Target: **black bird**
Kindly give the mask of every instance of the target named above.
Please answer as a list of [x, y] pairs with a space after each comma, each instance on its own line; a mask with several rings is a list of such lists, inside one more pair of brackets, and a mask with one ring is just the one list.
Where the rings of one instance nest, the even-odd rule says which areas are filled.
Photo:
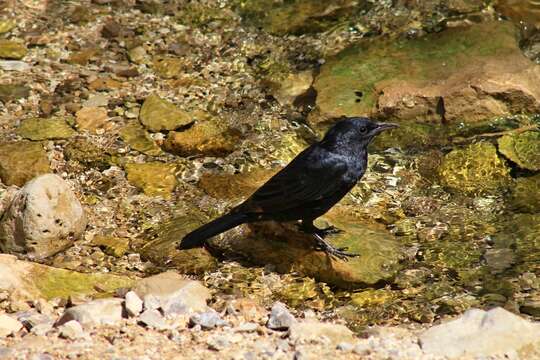
[[332, 227], [321, 229], [314, 226], [313, 221], [318, 217], [324, 214], [350, 191], [353, 186], [359, 181], [366, 171], [368, 158], [367, 147], [374, 137], [385, 130], [397, 127], [395, 124], [374, 122], [367, 118], [353, 117], [340, 120], [328, 131], [322, 140], [306, 148], [284, 168], [253, 193], [246, 201], [235, 207], [228, 213], [202, 226], [186, 235], [178, 245], [178, 249], [187, 249], [204, 246], [207, 239], [244, 223], [271, 220], [282, 222], [301, 220], [300, 229], [314, 236], [318, 248], [333, 256], [344, 258], [357, 255], [348, 253], [342, 248], [338, 250], [324, 240], [325, 235], [340, 231]]

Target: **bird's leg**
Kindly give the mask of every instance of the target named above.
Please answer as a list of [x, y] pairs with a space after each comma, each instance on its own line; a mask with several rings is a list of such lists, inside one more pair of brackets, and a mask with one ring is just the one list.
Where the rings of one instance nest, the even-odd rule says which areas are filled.
[[336, 248], [334, 247], [326, 241], [318, 234], [314, 233], [313, 235], [316, 241], [316, 245], [315, 249], [324, 251], [328, 255], [339, 258], [339, 259], [347, 261], [349, 257], [356, 257], [360, 255], [358, 254], [345, 252], [348, 248]]
[[302, 220], [302, 222], [300, 226], [300, 229], [304, 232], [311, 234], [316, 234], [320, 236], [322, 238], [324, 238], [329, 235], [336, 234], [343, 232], [344, 231], [340, 229], [333, 226], [329, 226], [323, 229], [318, 228], [313, 224], [313, 220]]

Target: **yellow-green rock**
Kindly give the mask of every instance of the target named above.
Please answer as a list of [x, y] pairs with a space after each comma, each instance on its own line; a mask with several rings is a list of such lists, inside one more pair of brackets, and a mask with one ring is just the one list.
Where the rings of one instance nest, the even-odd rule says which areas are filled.
[[453, 190], [471, 194], [486, 194], [495, 193], [507, 187], [511, 180], [508, 169], [503, 161], [498, 157], [496, 149], [492, 144], [485, 142], [475, 143], [462, 149], [456, 149], [447, 154], [443, 159], [438, 171], [439, 178], [443, 185]]
[[162, 151], [150, 137], [143, 127], [139, 123], [131, 122], [120, 131], [120, 135], [123, 140], [134, 150], [141, 152], [145, 154], [154, 156], [162, 153]]
[[26, 86], [21, 84], [0, 84], [0, 101], [5, 102], [19, 99], [28, 97], [30, 93], [30, 89]]
[[187, 130], [170, 132], [163, 146], [165, 150], [174, 154], [182, 156], [188, 156], [198, 154], [202, 154], [210, 156], [222, 156], [234, 151], [239, 139], [239, 134], [229, 128], [224, 124], [215, 119], [211, 118], [202, 121], [198, 121]]
[[137, 46], [135, 47], [130, 49], [127, 54], [130, 61], [137, 64], [143, 64], [148, 62], [149, 61], [149, 57], [146, 50], [143, 46]]
[[351, 297], [351, 303], [359, 307], [383, 306], [387, 303], [393, 300], [395, 297], [392, 291], [384, 289], [370, 289], [361, 292], [355, 293]]
[[52, 118], [48, 119], [34, 118], [28, 118], [30, 119], [23, 120], [17, 130], [17, 134], [24, 138], [31, 140], [63, 139], [69, 138], [75, 135], [76, 133], [67, 123], [63, 118]]
[[107, 254], [116, 257], [120, 257], [124, 255], [128, 251], [130, 243], [128, 238], [122, 238], [110, 236], [106, 236], [96, 235], [92, 241], [92, 245], [99, 247]]
[[16, 24], [14, 21], [10, 20], [1, 20], [0, 23], [0, 34], [6, 33], [10, 31], [15, 28]]
[[498, 139], [499, 150], [503, 155], [515, 163], [521, 168], [535, 171], [540, 170], [540, 131], [530, 131], [518, 134], [506, 135]]
[[15, 41], [7, 40], [0, 40], [0, 59], [11, 59], [18, 60], [23, 58], [27, 54], [27, 50], [24, 44]]
[[154, 132], [175, 130], [181, 127], [191, 124], [193, 120], [192, 116], [188, 113], [176, 107], [173, 103], [161, 98], [154, 93], [146, 98], [140, 111], [139, 118], [142, 124], [149, 130]]
[[147, 196], [160, 196], [167, 199], [171, 198], [172, 192], [176, 186], [177, 182], [175, 173], [177, 168], [176, 164], [169, 164], [158, 162], [152, 162], [148, 163], [130, 163], [125, 165], [125, 169], [127, 173], [127, 178], [130, 183], [143, 191]]
[[153, 68], [156, 73], [162, 77], [168, 79], [177, 77], [183, 73], [185, 66], [184, 62], [182, 59], [174, 57], [155, 57], [153, 60]]
[[94, 144], [83, 138], [74, 138], [64, 148], [64, 154], [66, 159], [72, 161], [76, 161], [88, 167], [96, 168], [101, 171], [110, 167], [113, 163], [113, 159], [110, 153], [105, 149]]
[[8, 143], [0, 143], [0, 178], [4, 184], [21, 186], [36, 176], [50, 172], [49, 162], [46, 151], [43, 148], [43, 144], [26, 141]]
[[528, 177], [521, 177], [516, 180], [512, 188], [510, 199], [510, 204], [513, 209], [520, 212], [531, 213], [540, 213], [540, 174]]
[[32, 262], [17, 260], [16, 256], [0, 254], [0, 273], [2, 280], [0, 283], [0, 290], [15, 291], [21, 299], [34, 300], [41, 298], [50, 299], [59, 297], [63, 298], [67, 298], [72, 295], [84, 294], [89, 296], [98, 295], [98, 291], [111, 293], [118, 288], [131, 286], [134, 281], [128, 277], [102, 273], [80, 273], [63, 269], [56, 268]]

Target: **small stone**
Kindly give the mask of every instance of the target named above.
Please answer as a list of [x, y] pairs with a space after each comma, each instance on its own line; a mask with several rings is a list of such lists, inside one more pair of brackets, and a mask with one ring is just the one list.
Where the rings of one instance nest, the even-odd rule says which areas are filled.
[[22, 323], [8, 315], [4, 314], [0, 314], [0, 338], [7, 336], [13, 333], [15, 333], [22, 329], [23, 325]]
[[210, 297], [210, 291], [203, 285], [199, 281], [189, 280], [172, 271], [168, 271], [160, 274], [142, 279], [136, 282], [132, 289], [140, 298], [144, 299], [146, 309], [147, 307], [147, 296], [155, 297], [159, 303], [166, 316], [177, 314], [180, 309], [182, 313], [199, 312], [203, 312], [207, 310], [206, 302]]
[[67, 123], [64, 118], [52, 118], [48, 119], [34, 118], [30, 118], [22, 121], [17, 131], [17, 134], [24, 138], [35, 141], [53, 139], [66, 139], [75, 135], [76, 133]]
[[160, 308], [161, 306], [161, 302], [159, 298], [153, 294], [147, 294], [144, 298], [144, 309], [147, 310], [155, 310]]
[[340, 343], [336, 346], [336, 349], [342, 351], [346, 352], [350, 352], [354, 349], [354, 345], [350, 343], [344, 342]]
[[209, 330], [207, 329], [212, 329], [219, 326], [223, 326], [227, 324], [227, 322], [221, 319], [220, 315], [214, 311], [207, 311], [207, 312], [195, 314], [190, 317], [190, 326], [200, 325], [202, 329]]
[[316, 321], [305, 321], [303, 322], [297, 322], [290, 325], [289, 332], [289, 339], [296, 343], [311, 342], [315, 341], [328, 340], [333, 344], [336, 344], [344, 342], [352, 342], [354, 339], [353, 332], [345, 326], [340, 324], [324, 323]]
[[72, 244], [74, 240], [81, 236], [86, 227], [86, 217], [82, 206], [68, 184], [60, 176], [52, 174], [45, 174], [34, 179], [26, 184], [14, 197], [9, 209], [0, 222], [0, 248], [5, 252], [23, 252], [40, 259], [45, 258], [62, 250]]
[[112, 125], [108, 120], [108, 116], [106, 108], [96, 107], [84, 107], [76, 112], [76, 121], [78, 129], [86, 130], [93, 133], [110, 129]]
[[140, 322], [141, 322], [147, 326], [154, 328], [158, 330], [164, 330], [169, 328], [160, 312], [157, 310], [145, 310], [140, 316], [139, 318]]
[[12, 20], [0, 20], [0, 34], [4, 34], [9, 32], [16, 27], [16, 22]]
[[9, 143], [0, 143], [0, 178], [4, 184], [22, 186], [28, 181], [38, 175], [50, 172], [49, 161], [42, 144], [38, 143], [33, 143], [26, 141]]
[[143, 64], [148, 63], [150, 59], [146, 50], [143, 46], [137, 46], [137, 47], [130, 49], [127, 54], [130, 61], [137, 64]]
[[85, 334], [81, 324], [78, 321], [74, 320], [70, 320], [64, 324], [59, 327], [60, 334], [59, 334], [62, 338], [74, 340], [85, 337]]
[[166, 79], [174, 78], [180, 76], [183, 72], [185, 68], [184, 60], [174, 57], [160, 57], [153, 58], [153, 67], [155, 72], [162, 77]]
[[160, 196], [166, 199], [170, 199], [173, 191], [177, 184], [176, 173], [177, 166], [174, 163], [151, 162], [147, 163], [130, 163], [125, 165], [128, 181], [135, 186], [143, 190], [144, 193], [149, 196]]
[[529, 322], [501, 308], [496, 308], [486, 311], [472, 308], [456, 319], [433, 327], [424, 332], [420, 337], [420, 345], [425, 353], [451, 358], [466, 357], [486, 357], [505, 354], [516, 351], [528, 345], [540, 341], [540, 324]]
[[222, 335], [218, 335], [211, 337], [207, 342], [208, 348], [211, 350], [220, 351], [230, 346], [230, 341], [226, 336]]
[[158, 155], [162, 153], [162, 151], [156, 144], [153, 140], [145, 130], [138, 122], [131, 122], [121, 130], [120, 135], [124, 141], [134, 150], [141, 152], [145, 154], [154, 156]]
[[39, 336], [46, 336], [48, 332], [52, 330], [53, 328], [53, 324], [51, 321], [50, 323], [46, 323], [35, 325], [37, 326], [32, 327], [31, 332], [31, 333], [36, 335]]
[[540, 318], [540, 300], [530, 300], [532, 301], [527, 301], [522, 304], [519, 309], [521, 313], [527, 314], [533, 316], [537, 318]]
[[57, 326], [62, 325], [72, 320], [77, 320], [82, 326], [91, 325], [89, 326], [104, 324], [114, 324], [122, 320], [122, 305], [123, 299], [109, 298], [111, 299], [102, 299], [96, 300], [67, 309], [57, 322]]
[[83, 107], [93, 108], [98, 107], [106, 107], [108, 104], [109, 100], [108, 96], [100, 94], [92, 96], [87, 100], [83, 103]]
[[141, 312], [143, 308], [143, 302], [134, 291], [129, 291], [125, 296], [125, 305], [126, 311], [129, 316], [134, 317], [138, 316]]
[[267, 323], [267, 327], [273, 330], [287, 330], [292, 324], [296, 323], [296, 320], [292, 314], [288, 310], [284, 304], [280, 302], [276, 302], [272, 307], [271, 312], [269, 319]]
[[237, 327], [234, 330], [237, 332], [256, 332], [259, 326], [258, 324], [251, 322], [245, 322], [247, 323], [242, 323]]
[[139, 120], [149, 131], [156, 132], [168, 130], [175, 130], [181, 127], [191, 124], [194, 120], [188, 113], [176, 107], [173, 103], [161, 98], [157, 94], [152, 94], [146, 98], [140, 111]]
[[0, 58], [5, 59], [10, 59], [19, 60], [23, 58], [28, 52], [24, 44], [15, 41], [9, 40], [4, 40], [0, 39]]
[[371, 351], [371, 347], [368, 343], [364, 341], [359, 343], [354, 346], [353, 351], [355, 354], [362, 355], [366, 355], [370, 353]]
[[31, 67], [29, 64], [23, 61], [9, 60], [2, 60], [4, 61], [0, 61], [0, 69], [7, 71], [14, 71], [23, 72], [28, 71]]

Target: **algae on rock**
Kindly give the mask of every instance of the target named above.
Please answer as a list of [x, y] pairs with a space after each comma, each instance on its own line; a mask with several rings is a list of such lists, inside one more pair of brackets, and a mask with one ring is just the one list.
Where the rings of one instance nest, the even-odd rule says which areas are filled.
[[520, 167], [524, 169], [536, 171], [540, 170], [540, 131], [528, 131], [520, 134], [505, 135], [498, 140], [499, 150], [503, 155], [515, 163]]
[[509, 174], [509, 170], [504, 163], [498, 156], [495, 146], [485, 142], [480, 142], [468, 146], [462, 149], [454, 149], [444, 157], [438, 171], [439, 178], [443, 185], [453, 190], [471, 194], [490, 194], [505, 189], [509, 186], [511, 179]]
[[150, 131], [154, 132], [175, 130], [184, 126], [191, 124], [194, 120], [190, 114], [185, 111], [178, 108], [172, 103], [162, 98], [155, 94], [151, 94], [144, 102], [140, 111], [139, 118], [142, 124]]
[[149, 196], [162, 196], [163, 198], [170, 199], [173, 191], [177, 184], [176, 176], [177, 164], [168, 164], [160, 162], [150, 162], [148, 163], [129, 163], [125, 165], [128, 181], [135, 186], [143, 190], [144, 193]]
[[48, 119], [30, 118], [29, 119], [23, 120], [17, 130], [17, 133], [24, 138], [31, 140], [37, 141], [51, 139], [66, 139], [75, 135], [76, 133], [63, 118], [52, 118]]

